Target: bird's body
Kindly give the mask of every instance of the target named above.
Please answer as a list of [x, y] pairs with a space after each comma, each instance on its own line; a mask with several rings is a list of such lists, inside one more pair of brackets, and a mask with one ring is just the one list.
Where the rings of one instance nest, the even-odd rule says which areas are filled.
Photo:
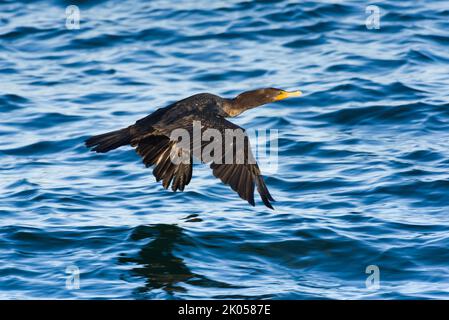
[[135, 126], [144, 130], [159, 130], [163, 132], [171, 132], [172, 130], [180, 127], [180, 121], [196, 116], [203, 118], [203, 121], [212, 115], [221, 117], [223, 118], [227, 116], [219, 106], [223, 105], [226, 101], [226, 100], [218, 96], [206, 93], [200, 93], [174, 103], [166, 107], [157, 110], [148, 116], [137, 121]]
[[[166, 189], [171, 185], [173, 191], [179, 190], [183, 191], [185, 186], [190, 182], [192, 175], [192, 161], [195, 149], [193, 140], [187, 147], [180, 148], [180, 142], [173, 139], [172, 134], [175, 130], [183, 129], [190, 134], [194, 134], [195, 123], [199, 123], [201, 130], [214, 129], [224, 135], [226, 130], [244, 130], [224, 118], [235, 116], [248, 109], [291, 96], [299, 96], [298, 92], [291, 93], [278, 89], [269, 88], [246, 92], [233, 99], [222, 98], [216, 95], [205, 93], [197, 94], [159, 109], [126, 128], [92, 137], [86, 140], [86, 147], [93, 147], [93, 151], [103, 153], [125, 145], [130, 145], [134, 147], [146, 166], [154, 166], [153, 173], [158, 181], [162, 180], [162, 184]], [[245, 135], [241, 150], [234, 150], [236, 147], [232, 143], [222, 141], [224, 150], [221, 158], [213, 160], [210, 165], [214, 175], [227, 184], [245, 200], [254, 206], [254, 187], [256, 186], [262, 200], [267, 207], [272, 208], [270, 201], [274, 201], [266, 186], [257, 163], [253, 159], [248, 139]], [[186, 155], [188, 161], [177, 162], [173, 161], [173, 153]], [[234, 151], [231, 161], [223, 161], [228, 149]], [[236, 159], [239, 152], [245, 156], [243, 162]], [[200, 142], [199, 147], [204, 148], [206, 143]]]

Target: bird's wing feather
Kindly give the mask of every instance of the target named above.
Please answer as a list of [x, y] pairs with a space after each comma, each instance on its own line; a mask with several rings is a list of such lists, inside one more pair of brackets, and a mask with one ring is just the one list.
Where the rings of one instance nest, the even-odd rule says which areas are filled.
[[136, 152], [142, 157], [144, 164], [148, 167], [154, 165], [153, 173], [157, 181], [162, 181], [162, 185], [167, 190], [171, 183], [172, 191], [183, 191], [186, 185], [188, 185], [192, 176], [192, 162], [190, 157], [189, 162], [173, 162], [171, 156], [172, 152], [182, 152], [182, 150], [178, 150], [176, 143], [163, 135], [148, 135], [132, 143], [136, 146]]
[[[230, 186], [243, 199], [247, 201], [254, 206], [254, 189], [256, 185], [263, 202], [267, 207], [273, 209], [270, 201], [275, 201], [269, 192], [262, 176], [258, 165], [252, 153], [248, 137], [244, 134], [244, 143], [237, 148], [237, 143], [232, 146], [225, 140], [226, 129], [239, 129], [244, 133], [244, 129], [233, 123], [223, 118], [209, 115], [193, 113], [180, 119], [171, 125], [166, 125], [162, 128], [158, 128], [158, 132], [162, 133], [169, 138], [173, 130], [183, 128], [189, 133], [190, 137], [194, 137], [193, 128], [193, 121], [200, 121], [202, 133], [207, 129], [217, 129], [222, 135], [222, 157], [221, 161], [212, 161], [210, 165], [215, 177], [219, 178], [222, 182]], [[193, 139], [190, 148], [190, 156], [195, 155]], [[232, 158], [230, 162], [226, 157], [227, 153], [232, 150]], [[203, 141], [199, 144], [202, 148], [210, 142], [206, 142]]]

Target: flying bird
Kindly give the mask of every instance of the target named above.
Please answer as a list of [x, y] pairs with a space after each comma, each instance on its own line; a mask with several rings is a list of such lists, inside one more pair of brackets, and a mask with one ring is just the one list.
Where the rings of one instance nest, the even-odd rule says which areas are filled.
[[[265, 88], [244, 92], [233, 98], [225, 98], [209, 93], [202, 93], [194, 95], [159, 109], [126, 128], [90, 137], [85, 142], [86, 146], [99, 153], [104, 153], [126, 145], [131, 145], [142, 158], [146, 167], [154, 166], [153, 173], [158, 182], [162, 180], [163, 187], [167, 189], [171, 186], [173, 191], [182, 190], [191, 182], [193, 157], [195, 153], [194, 144], [190, 143], [187, 150], [179, 148], [179, 141], [172, 139], [172, 132], [176, 129], [183, 129], [192, 134], [195, 120], [200, 122], [201, 130], [210, 129], [215, 129], [224, 134], [227, 129], [235, 130], [239, 129], [245, 131], [225, 118], [235, 117], [247, 110], [269, 103], [301, 95], [300, 91], [289, 92], [284, 90], [273, 88]], [[256, 161], [250, 161], [253, 157], [248, 139], [245, 134], [244, 143], [239, 150], [235, 150], [238, 146], [231, 141], [223, 144], [224, 148], [223, 159], [227, 153], [226, 147], [233, 151], [231, 162], [221, 161], [212, 161], [210, 165], [213, 175], [232, 188], [243, 199], [254, 206], [254, 192], [255, 186], [264, 204], [269, 208], [273, 209], [271, 202], [275, 201], [268, 190]], [[189, 161], [172, 161], [172, 154], [187, 153]], [[244, 161], [238, 161], [236, 158], [238, 154], [243, 154]], [[204, 147], [204, 142], [200, 142], [200, 147]]]

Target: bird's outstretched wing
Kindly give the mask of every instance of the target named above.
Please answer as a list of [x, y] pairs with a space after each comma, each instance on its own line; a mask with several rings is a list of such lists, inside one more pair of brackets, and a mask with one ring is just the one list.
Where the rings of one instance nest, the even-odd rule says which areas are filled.
[[[134, 141], [133, 145], [137, 146], [136, 152], [141, 155], [146, 166], [155, 165], [153, 173], [158, 181], [162, 180], [164, 188], [168, 188], [171, 182], [173, 191], [182, 190], [190, 182], [192, 175], [192, 157], [198, 154], [195, 146], [200, 146], [202, 151], [211, 141], [203, 141], [195, 144], [194, 121], [199, 121], [202, 134], [208, 129], [214, 129], [222, 134], [221, 145], [222, 149], [221, 157], [211, 157], [214, 159], [208, 161], [201, 157], [201, 161], [209, 163], [215, 177], [219, 178], [222, 182], [228, 185], [242, 198], [254, 206], [254, 190], [256, 186], [264, 204], [273, 210], [270, 202], [275, 201], [269, 192], [258, 165], [253, 156], [247, 135], [242, 128], [223, 118], [202, 114], [189, 114], [172, 124], [166, 124], [155, 128], [155, 132], [148, 136]], [[172, 132], [176, 129], [184, 129], [191, 136], [191, 145], [187, 148], [180, 148], [179, 143], [173, 140]], [[234, 140], [225, 138], [229, 131], [225, 129], [236, 130], [243, 133], [243, 143], [238, 143]], [[173, 153], [178, 154], [183, 153], [191, 161], [177, 164], [173, 162], [171, 157]]]

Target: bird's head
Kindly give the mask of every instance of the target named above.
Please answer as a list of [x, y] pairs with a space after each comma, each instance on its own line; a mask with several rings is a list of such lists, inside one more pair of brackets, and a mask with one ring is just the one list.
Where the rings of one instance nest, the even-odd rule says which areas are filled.
[[291, 97], [298, 97], [302, 95], [302, 91], [293, 91], [289, 92], [281, 89], [273, 88], [263, 88], [244, 92], [240, 94], [232, 100], [226, 111], [231, 117], [236, 116], [246, 110], [266, 104], [273, 102], [282, 100]]

